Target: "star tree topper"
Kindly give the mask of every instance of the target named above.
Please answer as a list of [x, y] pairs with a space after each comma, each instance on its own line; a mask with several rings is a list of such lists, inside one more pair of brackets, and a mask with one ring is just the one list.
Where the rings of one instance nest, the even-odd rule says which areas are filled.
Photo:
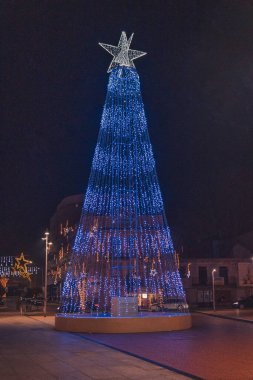
[[112, 55], [113, 55], [113, 59], [109, 67], [107, 72], [109, 73], [114, 67], [118, 66], [135, 67], [133, 60], [147, 54], [146, 52], [145, 52], [129, 49], [134, 33], [133, 32], [131, 36], [128, 40], [126, 34], [123, 30], [117, 47], [109, 44], [100, 43], [98, 44], [102, 47]]

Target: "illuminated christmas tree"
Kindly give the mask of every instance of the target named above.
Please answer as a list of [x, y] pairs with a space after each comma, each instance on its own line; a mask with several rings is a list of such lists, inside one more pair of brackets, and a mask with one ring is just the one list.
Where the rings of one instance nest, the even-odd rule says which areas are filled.
[[146, 308], [154, 301], [161, 305], [168, 299], [186, 300], [176, 263], [172, 240], [166, 218], [155, 166], [155, 162], [149, 137], [143, 103], [141, 95], [139, 77], [133, 63], [135, 59], [147, 53], [129, 49], [133, 34], [128, 41], [126, 35], [123, 31], [118, 46], [99, 44], [114, 56], [108, 71], [110, 75], [107, 94], [102, 117], [101, 125], [79, 226], [73, 248], [71, 263], [65, 280], [62, 297], [61, 312], [68, 313], [93, 311], [106, 315], [132, 315], [138, 311], [138, 306], [146, 302]]

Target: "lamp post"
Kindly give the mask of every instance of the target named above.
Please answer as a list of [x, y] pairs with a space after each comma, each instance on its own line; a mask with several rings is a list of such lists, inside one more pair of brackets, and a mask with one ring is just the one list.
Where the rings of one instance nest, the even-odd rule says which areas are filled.
[[214, 274], [216, 271], [215, 267], [212, 271], [212, 284], [213, 300], [213, 311], [215, 311], [215, 293], [214, 278]]
[[48, 241], [49, 232], [45, 232], [45, 237], [44, 237], [41, 239], [45, 241], [45, 269], [44, 286], [44, 307], [43, 309], [44, 317], [46, 317], [47, 309], [47, 274], [48, 268], [47, 270], [48, 264], [48, 253], [50, 245], [52, 245], [52, 243]]

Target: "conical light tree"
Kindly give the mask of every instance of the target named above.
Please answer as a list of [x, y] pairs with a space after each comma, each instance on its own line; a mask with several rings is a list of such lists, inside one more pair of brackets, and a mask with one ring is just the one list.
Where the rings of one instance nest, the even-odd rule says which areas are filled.
[[61, 311], [65, 313], [71, 313], [88, 311], [121, 316], [130, 315], [141, 303], [142, 296], [150, 302], [163, 303], [172, 298], [184, 301], [185, 296], [175, 259], [173, 245], [165, 213], [156, 171], [155, 162], [149, 137], [143, 103], [141, 95], [139, 77], [132, 61], [146, 53], [129, 49], [133, 34], [128, 41], [126, 35], [123, 31], [118, 46], [99, 44], [114, 56], [109, 68], [110, 74], [106, 99], [103, 111], [100, 130], [93, 160], [87, 191], [85, 197], [81, 218], [72, 252], [72, 257], [63, 288]]

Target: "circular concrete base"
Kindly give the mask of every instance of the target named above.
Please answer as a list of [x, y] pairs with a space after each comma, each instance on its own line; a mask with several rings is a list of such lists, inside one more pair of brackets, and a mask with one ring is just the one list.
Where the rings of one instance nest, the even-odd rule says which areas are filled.
[[156, 315], [150, 313], [144, 314], [144, 313], [139, 316], [133, 317], [94, 317], [82, 315], [64, 314], [57, 314], [55, 317], [55, 329], [59, 331], [96, 333], [124, 333], [155, 332], [181, 330], [191, 328], [192, 324], [191, 315], [187, 313], [170, 314], [168, 313], [156, 313]]

